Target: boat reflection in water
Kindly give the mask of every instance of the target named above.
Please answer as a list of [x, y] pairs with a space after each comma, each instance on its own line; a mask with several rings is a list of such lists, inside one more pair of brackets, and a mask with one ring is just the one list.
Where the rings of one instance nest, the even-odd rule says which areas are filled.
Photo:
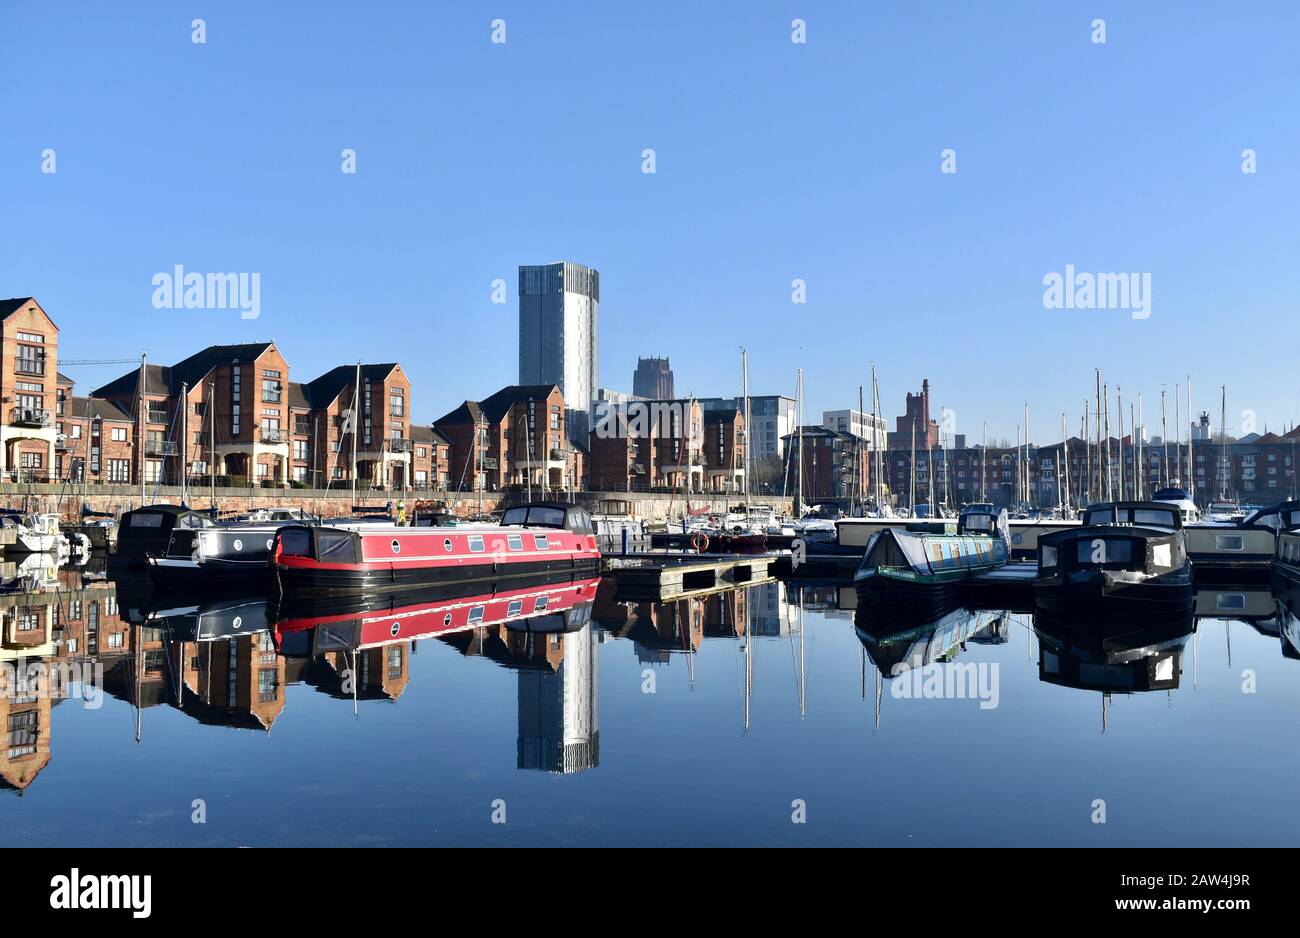
[[[933, 666], [950, 664], [971, 644], [1003, 644], [1009, 640], [1010, 632], [1020, 617], [1001, 609], [974, 610], [951, 599], [939, 616], [921, 616], [908, 606], [895, 607], [893, 614], [861, 604], [855, 617], [856, 634], [864, 650], [862, 669], [862, 695], [867, 693], [867, 659], [874, 665], [875, 727], [880, 728], [884, 684], [883, 680], [914, 679], [914, 673]], [[979, 677], [976, 673], [973, 687], [966, 683], [961, 690], [962, 696], [976, 696], [979, 691]], [[971, 676], [963, 674], [963, 680], [970, 680]]]
[[1194, 619], [1191, 615], [1154, 619], [1114, 637], [1104, 624], [1049, 616], [1040, 613], [1035, 618], [1035, 630], [1039, 639], [1039, 676], [1042, 681], [1067, 687], [1111, 693], [1135, 693], [1178, 688], [1181, 674], [1181, 657], [1188, 638], [1192, 635]]
[[317, 601], [283, 606], [273, 610], [276, 646], [285, 657], [307, 662], [304, 681], [333, 696], [357, 699], [397, 698], [409, 679], [408, 660], [417, 640], [437, 638], [466, 655], [487, 657], [518, 673], [518, 768], [569, 774], [599, 765], [597, 689], [598, 661], [590, 618], [599, 578], [513, 580], [504, 590], [457, 595], [454, 589]]

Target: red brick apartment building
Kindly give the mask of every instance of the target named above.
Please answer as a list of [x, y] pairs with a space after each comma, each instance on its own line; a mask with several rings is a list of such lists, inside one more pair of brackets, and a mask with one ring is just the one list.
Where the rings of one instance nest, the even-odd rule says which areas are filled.
[[531, 484], [538, 491], [573, 491], [581, 487], [584, 465], [582, 452], [566, 443], [563, 397], [557, 385], [512, 385], [502, 389], [482, 401], [467, 401], [435, 422], [434, 429], [450, 442], [449, 488], [470, 491], [494, 491]]
[[146, 483], [177, 484], [183, 470], [197, 481], [207, 481], [213, 472], [225, 484], [285, 484], [290, 473], [288, 364], [273, 342], [208, 347], [172, 366], [151, 365], [133, 370], [93, 392], [93, 397], [112, 402], [136, 417], [136, 456], [132, 481], [143, 478]]
[[[309, 477], [318, 488], [351, 483], [353, 445], [355, 440], [358, 484], [399, 490], [413, 484], [413, 442], [411, 434], [411, 385], [399, 363], [340, 365], [303, 386], [298, 408], [306, 407], [307, 420], [295, 423], [295, 436], [301, 426], [300, 438], [307, 443], [303, 467], [310, 463]], [[350, 416], [356, 411], [355, 432]]]
[[450, 441], [432, 426], [412, 425], [413, 459], [413, 489], [420, 490], [436, 489], [445, 490], [450, 486]]
[[[705, 491], [706, 465], [705, 413], [697, 400], [636, 401], [612, 406], [608, 411], [598, 414], [590, 437], [589, 488], [604, 491]], [[738, 474], [743, 488], [743, 457], [734, 444], [738, 435], [743, 449], [743, 418], [733, 411], [717, 411], [712, 447], [716, 457], [709, 483], [721, 491], [729, 478], [734, 488]]]
[[7, 481], [47, 481], [54, 477], [57, 441], [54, 414], [57, 396], [58, 327], [33, 297], [0, 299], [0, 415], [0, 477]]
[[[849, 498], [864, 497], [871, 492], [872, 455], [865, 440], [850, 433], [821, 426], [804, 426], [801, 434], [791, 434], [785, 437], [789, 486], [793, 488], [798, 485], [800, 441], [802, 436], [802, 495], [805, 502], [814, 502], [821, 498]], [[923, 493], [918, 481], [918, 502]]]

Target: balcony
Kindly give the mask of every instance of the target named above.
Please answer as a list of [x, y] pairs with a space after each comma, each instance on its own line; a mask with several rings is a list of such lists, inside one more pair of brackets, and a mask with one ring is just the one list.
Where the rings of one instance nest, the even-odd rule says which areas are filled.
[[178, 450], [175, 442], [162, 440], [151, 440], [145, 440], [144, 449], [146, 456], [164, 457], [177, 455]]
[[55, 446], [56, 450], [65, 451], [71, 449], [69, 439], [66, 433], [60, 433], [56, 435]]
[[413, 449], [412, 439], [390, 438], [386, 441], [386, 449], [391, 452], [400, 453], [410, 453]]
[[484, 457], [481, 461], [481, 468], [485, 470], [494, 470], [498, 468], [498, 460], [493, 457]]
[[259, 434], [259, 438], [261, 442], [271, 444], [281, 444], [287, 442], [287, 437], [284, 431], [279, 428], [261, 427]]
[[16, 426], [44, 428], [51, 425], [51, 415], [47, 410], [36, 408], [16, 407], [11, 410], [10, 421], [11, 425]]
[[15, 358], [15, 374], [34, 376], [45, 376], [45, 358], [31, 359]]
[[567, 458], [564, 450], [557, 448], [553, 448], [548, 452], [550, 453], [549, 458], [555, 461], [563, 461]]
[[147, 413], [147, 421], [151, 423], [162, 424], [166, 424], [170, 422], [169, 414], [166, 408], [158, 408], [150, 406]]

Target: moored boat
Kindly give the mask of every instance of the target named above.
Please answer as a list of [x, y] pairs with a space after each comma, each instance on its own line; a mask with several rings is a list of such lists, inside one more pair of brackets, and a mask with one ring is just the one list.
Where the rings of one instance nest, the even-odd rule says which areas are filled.
[[1009, 555], [1006, 512], [993, 513], [991, 508], [982, 505], [962, 512], [955, 534], [934, 533], [924, 530], [903, 530], [887, 528], [876, 533], [868, 545], [854, 577], [860, 605], [918, 604], [938, 607], [945, 606], [960, 585], [975, 575], [1007, 565]]
[[118, 529], [117, 541], [113, 559], [120, 561], [143, 561], [150, 555], [158, 556], [165, 552], [174, 529], [193, 529], [213, 525], [210, 513], [196, 511], [182, 505], [154, 504], [123, 513]]
[[161, 556], [148, 556], [147, 561], [155, 585], [162, 589], [191, 587], [228, 589], [237, 585], [255, 589], [266, 584], [273, 572], [269, 563], [275, 533], [283, 524], [231, 524], [197, 528], [178, 528], [172, 532], [166, 549]]
[[1038, 570], [1034, 582], [1036, 608], [1058, 616], [1116, 616], [1189, 614], [1193, 603], [1192, 565], [1188, 557], [1181, 513], [1177, 505], [1159, 502], [1116, 502], [1095, 504], [1086, 510], [1082, 527], [1045, 536], [1039, 540]]
[[450, 583], [483, 582], [558, 572], [599, 575], [601, 558], [590, 516], [581, 506], [556, 502], [537, 502], [507, 509], [500, 524], [465, 525], [452, 528], [414, 528], [381, 523], [347, 526], [285, 525], [276, 531], [271, 557], [282, 594], [401, 590]]

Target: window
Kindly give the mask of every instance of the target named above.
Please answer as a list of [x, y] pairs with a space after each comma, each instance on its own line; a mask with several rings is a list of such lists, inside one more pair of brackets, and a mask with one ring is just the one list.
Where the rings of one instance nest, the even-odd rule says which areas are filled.
[[534, 535], [534, 540], [535, 548], [539, 550], [544, 550], [549, 548], [547, 535], [542, 534]]
[[507, 537], [509, 551], [518, 551], [523, 549], [522, 535], [512, 534]]
[[278, 694], [278, 671], [274, 668], [261, 668], [258, 673], [258, 687], [259, 701], [264, 703], [276, 701]]
[[264, 379], [262, 382], [262, 401], [266, 403], [281, 403], [281, 385], [279, 381], [274, 379]]
[[468, 547], [471, 552], [483, 552], [485, 549], [484, 540], [481, 535], [473, 535], [468, 538]]
[[129, 461], [124, 459], [110, 459], [108, 462], [108, 478], [110, 482], [129, 482], [130, 476]]
[[509, 603], [507, 611], [507, 617], [514, 617], [520, 615], [522, 611], [523, 604], [522, 600], [515, 600]]
[[127, 442], [127, 429], [120, 427], [113, 427], [111, 430], [110, 437], [113, 442]]

